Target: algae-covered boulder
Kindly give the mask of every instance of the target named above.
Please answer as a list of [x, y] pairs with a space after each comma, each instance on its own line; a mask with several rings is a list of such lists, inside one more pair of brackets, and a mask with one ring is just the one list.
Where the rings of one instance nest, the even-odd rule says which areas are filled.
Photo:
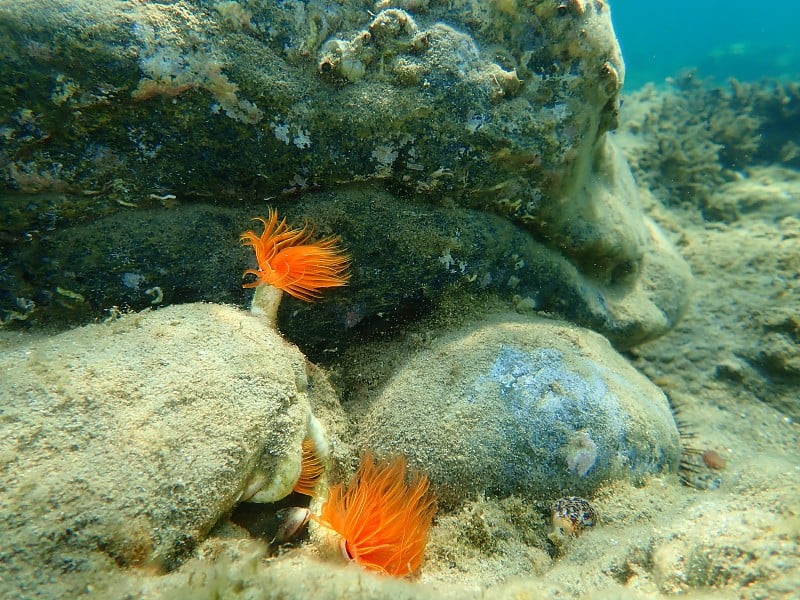
[[562, 322], [501, 315], [440, 339], [402, 365], [371, 404], [363, 421], [361, 443], [381, 453], [400, 452], [428, 472], [439, 496], [446, 505], [484, 494], [505, 496], [515, 494], [538, 500], [551, 500], [560, 496], [590, 494], [608, 480], [627, 478], [635, 480], [647, 474], [676, 470], [681, 455], [678, 431], [664, 394], [631, 366], [599, 335]]
[[[189, 203], [248, 206], [249, 217], [264, 213], [264, 197], [288, 210], [300, 200], [309, 208], [303, 215], [315, 220], [315, 191], [366, 188], [354, 230], [373, 232], [366, 247], [344, 237], [360, 269], [377, 270], [361, 258], [374, 248], [374, 239], [419, 207], [442, 206], [498, 214], [548, 250], [542, 262], [518, 262], [520, 271], [542, 272], [560, 257], [564, 278], [581, 279], [579, 304], [593, 304], [587, 319], [571, 315], [572, 295], [556, 295], [541, 306], [609, 334], [622, 347], [662, 334], [680, 316], [689, 275], [683, 263], [644, 219], [630, 170], [606, 134], [617, 126], [624, 67], [606, 3], [581, 0], [461, 0], [457, 2], [253, 1], [141, 3], [71, 0], [43, 3], [0, 0], [0, 37], [4, 50], [0, 71], [0, 124], [5, 144], [0, 148], [1, 244], [7, 247], [0, 301], [1, 319], [33, 318], [71, 303], [57, 288], [69, 290], [88, 300], [99, 288], [82, 280], [85, 273], [39, 257], [55, 244], [83, 245], [74, 224], [90, 229], [102, 216], [117, 212], [130, 229], [151, 221], [145, 210], [168, 210], [162, 232], [191, 217]], [[124, 253], [98, 251], [96, 272], [124, 269], [126, 288], [92, 306], [95, 313], [128, 300], [129, 290], [140, 291], [132, 307], [142, 308], [159, 296], [137, 276], [164, 262], [160, 245], [148, 241]], [[198, 251], [180, 267], [189, 281], [161, 287], [167, 303], [221, 298], [219, 281], [205, 279], [209, 254]], [[369, 191], [377, 186], [395, 198], [393, 213], [380, 221], [370, 210]], [[400, 313], [403, 306], [377, 307], [353, 297], [367, 317]], [[239, 230], [222, 237], [221, 255], [234, 251]], [[389, 285], [401, 290], [405, 282], [391, 279], [400, 267], [382, 270]], [[428, 273], [440, 268], [438, 254], [427, 263]], [[336, 339], [312, 340], [328, 348], [339, 346]], [[197, 242], [213, 247], [200, 231]], [[667, 277], [652, 275], [652, 264]], [[458, 226], [447, 233], [457, 240]]]
[[[0, 1], [0, 36], [4, 49], [0, 80], [14, 89], [0, 96], [4, 116], [3, 183], [21, 191], [51, 190], [138, 202], [157, 196], [242, 198], [371, 179], [388, 180], [431, 199], [450, 194], [465, 204], [493, 207], [537, 228], [553, 229], [565, 204], [584, 202], [595, 150], [616, 122], [624, 68], [606, 4], [581, 0], [564, 4], [556, 0], [461, 0], [455, 3], [379, 2], [370, 8], [364, 1], [216, 2], [135, 3], [100, 0], [60, 0], [50, 3]], [[89, 199], [83, 206], [93, 211], [99, 204]]]
[[3, 586], [22, 586], [50, 597], [73, 597], [61, 585], [81, 587], [94, 579], [93, 571], [107, 571], [115, 565], [148, 567], [157, 571], [174, 568], [202, 540], [211, 527], [239, 501], [256, 491], [275, 500], [289, 494], [299, 473], [301, 448], [311, 414], [304, 356], [257, 317], [235, 308], [205, 303], [170, 307], [3, 348], [0, 360], [0, 462], [3, 483], [0, 489], [0, 562], [4, 565]]

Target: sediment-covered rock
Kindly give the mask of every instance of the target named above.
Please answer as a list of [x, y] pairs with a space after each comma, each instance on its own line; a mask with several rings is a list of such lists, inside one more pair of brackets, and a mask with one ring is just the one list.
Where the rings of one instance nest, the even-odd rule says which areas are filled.
[[[195, 303], [139, 314], [6, 348], [0, 356], [0, 465], [3, 475], [0, 490], [0, 523], [3, 533], [0, 554], [7, 590], [27, 589], [31, 596], [69, 597], [93, 578], [92, 571], [111, 571], [114, 565], [162, 570], [173, 569], [237, 502], [256, 492], [273, 501], [289, 494], [300, 471], [301, 446], [311, 415], [305, 358], [259, 318], [233, 307]], [[315, 394], [326, 388], [317, 384]]]

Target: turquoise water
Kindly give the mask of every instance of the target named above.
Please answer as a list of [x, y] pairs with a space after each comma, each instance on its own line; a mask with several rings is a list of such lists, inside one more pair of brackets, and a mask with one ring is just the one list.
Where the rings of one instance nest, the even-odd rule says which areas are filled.
[[659, 2], [651, 0], [611, 0], [612, 16], [627, 68], [626, 89], [630, 91], [652, 81], [658, 83], [686, 68], [697, 68], [698, 75], [723, 81], [731, 76], [741, 80], [758, 80], [765, 77], [789, 80], [800, 74], [800, 43], [796, 42], [798, 25], [800, 21], [800, 2], [793, 0], [757, 3], [740, 0], [678, 0], [670, 2]]

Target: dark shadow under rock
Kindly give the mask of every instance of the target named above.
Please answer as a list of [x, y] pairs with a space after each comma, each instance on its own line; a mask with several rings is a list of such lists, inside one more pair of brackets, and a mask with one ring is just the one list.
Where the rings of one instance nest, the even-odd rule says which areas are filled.
[[[445, 294], [463, 292], [476, 295], [491, 294], [515, 303], [521, 309], [549, 311], [603, 333], [622, 348], [661, 334], [672, 326], [683, 308], [688, 271], [654, 226], [647, 228], [652, 236], [640, 270], [612, 283], [593, 280], [556, 251], [547, 247], [504, 218], [470, 209], [417, 205], [374, 187], [351, 187], [328, 193], [309, 194], [291, 205], [277, 203], [280, 214], [296, 225], [308, 217], [318, 236], [338, 235], [352, 258], [350, 286], [329, 292], [318, 302], [308, 303], [286, 296], [281, 304], [278, 328], [314, 360], [324, 361], [359, 340], [396, 331], [406, 322], [426, 316]], [[241, 273], [253, 264], [249, 251], [239, 245], [238, 234], [256, 225], [249, 219], [267, 213], [267, 202], [257, 207], [232, 208], [195, 204], [115, 214], [93, 222], [55, 231], [31, 242], [10, 244], [6, 306], [16, 297], [34, 301], [28, 322], [74, 324], [101, 318], [111, 309], [135, 309], [200, 300], [247, 305], [251, 294], [241, 288]]]

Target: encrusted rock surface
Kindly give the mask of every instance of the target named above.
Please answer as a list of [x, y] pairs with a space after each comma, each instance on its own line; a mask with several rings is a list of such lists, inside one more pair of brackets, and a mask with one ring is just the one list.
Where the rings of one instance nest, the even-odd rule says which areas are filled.
[[[549, 251], [544, 264], [526, 263], [523, 270], [542, 271], [554, 256], [563, 258], [562, 280], [576, 272], [582, 280], [580, 304], [593, 305], [591, 318], [574, 318], [569, 294], [541, 306], [606, 333], [619, 345], [628, 346], [661, 334], [675, 323], [684, 305], [689, 274], [683, 262], [644, 218], [627, 164], [606, 136], [616, 126], [624, 68], [605, 2], [538, 0], [376, 3], [368, 8], [360, 1], [113, 3], [96, 0], [63, 0], [49, 4], [0, 1], [0, 38], [6, 48], [0, 78], [13, 93], [0, 94], [5, 142], [0, 157], [8, 166], [0, 175], [4, 228], [0, 240], [7, 248], [0, 308], [4, 321], [37, 309], [40, 315], [64, 303], [57, 286], [89, 298], [94, 288], [81, 281], [82, 274], [60, 264], [61, 284], [40, 272], [53, 264], [37, 261], [40, 246], [74, 224], [119, 212], [131, 227], [148, 218], [142, 211], [166, 204], [175, 223], [182, 222], [187, 203], [208, 202], [247, 207], [251, 216], [265, 212], [263, 198], [288, 209], [305, 193], [307, 217], [316, 217], [312, 190], [371, 185], [384, 187], [400, 209], [379, 225], [392, 227], [409, 207], [439, 205], [499, 214]], [[219, 285], [197, 261], [209, 259], [200, 251], [181, 266], [191, 282], [162, 288], [169, 302], [219, 298]], [[159, 245], [146, 243], [124, 269], [134, 275], [159, 261]], [[100, 254], [96, 271], [118, 270], [125, 262], [114, 252]], [[371, 231], [377, 219], [362, 209], [353, 229]], [[95, 313], [128, 300], [124, 292], [91, 307]], [[347, 237], [358, 266], [375, 241], [365, 248]], [[237, 231], [220, 241], [223, 254], [235, 248]], [[365, 305], [367, 317], [402, 310]], [[388, 284], [400, 289], [405, 282], [391, 279], [398, 266], [383, 271]], [[153, 299], [140, 296], [132, 308], [143, 308]], [[333, 345], [325, 336], [314, 343]]]
[[0, 356], [0, 397], [4, 399], [0, 416], [0, 512], [4, 597], [18, 597], [18, 584], [28, 588], [24, 596], [71, 597], [93, 579], [95, 571], [110, 571], [113, 565], [150, 568], [157, 572], [174, 568], [204, 538], [212, 526], [245, 495], [260, 485], [276, 500], [290, 493], [300, 469], [301, 441], [306, 434], [312, 394], [327, 393], [322, 385], [310, 390], [304, 357], [259, 319], [234, 307], [193, 303], [136, 315], [5, 348]]
[[630, 478], [677, 469], [681, 451], [677, 429], [665, 395], [632, 367], [599, 335], [562, 322], [500, 315], [435, 341], [430, 348], [419, 352], [396, 372], [369, 407], [361, 425], [361, 444], [383, 453], [400, 452], [428, 472], [441, 501], [446, 504], [470, 500], [482, 494], [506, 496], [516, 494], [535, 500], [590, 494], [609, 480]]
[[111, 3], [95, 0], [63, 0], [47, 5], [4, 1], [0, 6], [3, 43], [8, 47], [0, 79], [15, 82], [20, 95], [1, 98], [7, 111], [4, 181], [23, 192], [49, 188], [64, 192], [103, 189], [104, 184], [114, 184], [113, 198], [128, 189], [128, 200], [144, 200], [149, 193], [167, 189], [181, 196], [212, 194], [228, 198], [367, 179], [385, 179], [428, 197], [453, 196], [461, 203], [501, 208], [517, 219], [534, 221], [543, 230], [553, 229], [540, 221], [560, 219], [565, 200], [579, 203], [597, 144], [615, 126], [624, 69], [607, 8], [601, 3], [574, 1], [582, 10], [559, 11], [555, 0], [523, 0], [501, 3], [473, 0], [409, 7], [366, 10], [363, 1], [243, 2]]

